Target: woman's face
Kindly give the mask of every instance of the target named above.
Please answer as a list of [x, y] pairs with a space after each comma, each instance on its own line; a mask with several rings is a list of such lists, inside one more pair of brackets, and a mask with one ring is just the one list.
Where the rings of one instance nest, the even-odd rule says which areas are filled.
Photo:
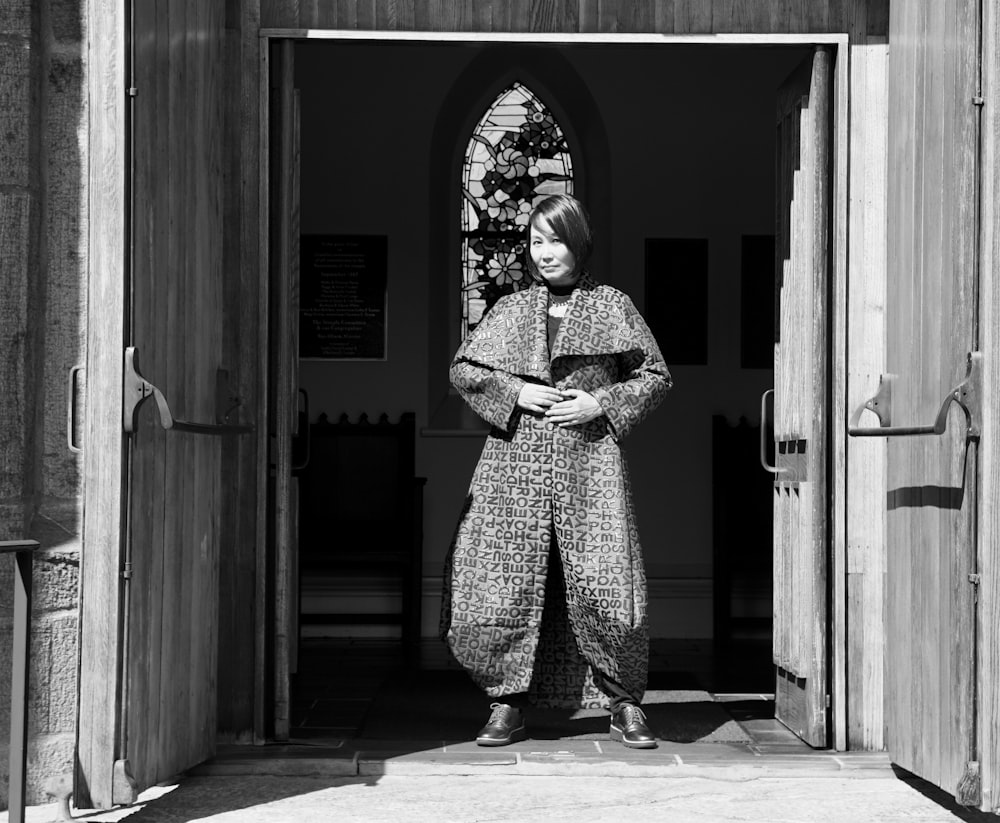
[[554, 234], [548, 222], [542, 217], [538, 217], [529, 229], [529, 247], [532, 260], [537, 270], [549, 285], [560, 287], [574, 285], [578, 275], [575, 256], [563, 240]]

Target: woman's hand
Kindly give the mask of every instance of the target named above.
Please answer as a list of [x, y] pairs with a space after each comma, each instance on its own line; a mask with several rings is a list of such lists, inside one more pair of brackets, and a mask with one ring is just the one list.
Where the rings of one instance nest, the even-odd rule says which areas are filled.
[[534, 383], [525, 383], [520, 392], [517, 399], [517, 406], [528, 411], [539, 413], [544, 412], [554, 404], [562, 400], [564, 394], [553, 387]]
[[545, 413], [546, 419], [562, 427], [581, 425], [599, 417], [604, 414], [603, 409], [594, 397], [585, 391], [574, 389], [565, 389], [560, 392], [562, 399], [551, 405]]

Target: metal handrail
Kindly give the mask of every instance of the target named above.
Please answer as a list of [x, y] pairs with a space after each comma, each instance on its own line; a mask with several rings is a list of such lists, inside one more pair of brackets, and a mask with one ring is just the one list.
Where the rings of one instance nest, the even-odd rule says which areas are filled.
[[27, 706], [30, 666], [30, 654], [32, 582], [33, 553], [40, 547], [36, 540], [20, 540], [16, 541], [0, 541], [0, 554], [14, 553], [17, 572], [14, 577], [14, 600], [12, 658], [8, 800], [8, 823], [24, 823], [25, 813], [28, 723]]

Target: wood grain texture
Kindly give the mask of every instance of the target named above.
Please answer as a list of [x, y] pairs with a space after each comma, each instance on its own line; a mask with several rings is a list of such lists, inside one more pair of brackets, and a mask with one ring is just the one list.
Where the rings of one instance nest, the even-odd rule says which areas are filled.
[[[357, 28], [364, 30], [370, 30], [379, 28], [378, 21], [378, 14], [377, 10], [378, 0], [357, 0], [356, 5]], [[385, 23], [396, 22], [386, 16]], [[385, 6], [384, 0], [382, 5]]]
[[[964, 376], [966, 353], [975, 346], [975, 166], [977, 150], [972, 92], [975, 87], [975, 2], [951, 0], [933, 6], [915, 2], [894, 3], [891, 10], [889, 98], [887, 371], [899, 375], [893, 397], [894, 425], [930, 423], [947, 393]], [[894, 762], [952, 793], [974, 753], [974, 601], [968, 575], [975, 567], [975, 446], [968, 450], [961, 413], [953, 407], [947, 433], [941, 437], [892, 438], [888, 445], [887, 598], [886, 724], [888, 749]]]
[[828, 316], [830, 184], [830, 136], [832, 80], [832, 52], [820, 47], [784, 83], [777, 96], [778, 191], [776, 242], [782, 272], [778, 297], [780, 338], [775, 348], [775, 435], [779, 463], [798, 463], [807, 474], [793, 479], [774, 478], [778, 493], [774, 554], [782, 562], [774, 586], [779, 621], [773, 626], [780, 657], [774, 662], [789, 675], [778, 674], [775, 716], [811, 745], [826, 746], [827, 649], [828, 499], [827, 490]]
[[[143, 3], [135, 9], [136, 93], [133, 115], [135, 136], [133, 305], [131, 338], [138, 351], [143, 374], [163, 392], [175, 418], [214, 422], [216, 372], [222, 365], [223, 293], [223, 73], [225, 26], [222, 3]], [[152, 408], [145, 410], [131, 445], [132, 469], [128, 551], [133, 577], [129, 587], [124, 664], [122, 750], [140, 790], [211, 756], [215, 746], [217, 684], [221, 439], [160, 429]]]
[[90, 26], [88, 33], [88, 130], [90, 169], [88, 184], [88, 305], [102, 307], [101, 321], [87, 324], [87, 364], [88, 386], [84, 424], [84, 515], [81, 563], [80, 613], [81, 617], [76, 802], [104, 809], [112, 805], [112, 780], [118, 733], [118, 652], [121, 644], [120, 619], [123, 602], [121, 576], [124, 501], [122, 483], [126, 460], [121, 427], [122, 341], [125, 336], [125, 215], [124, 204], [125, 102], [121, 85], [126, 59], [122, 4], [108, 0], [89, 0], [86, 7]]
[[712, 4], [701, 0], [674, 0], [674, 33], [682, 34], [709, 33], [715, 31], [713, 27]]
[[384, 3], [375, 3], [374, 14], [374, 28], [381, 30], [412, 30], [415, 25], [415, 5], [414, 0], [390, 0]]
[[416, 0], [414, 12], [415, 22], [415, 29], [419, 31], [451, 31], [456, 30], [456, 6], [449, 0]]
[[[271, 416], [269, 391], [270, 381], [271, 322], [270, 279], [270, 222], [271, 186], [269, 178], [271, 133], [274, 129], [270, 105], [270, 44], [263, 42], [259, 44], [258, 69], [254, 76], [256, 83], [256, 106], [248, 105], [258, 113], [257, 150], [256, 156], [259, 186], [255, 214], [257, 218], [256, 235], [247, 245], [247, 253], [255, 255], [258, 262], [258, 280], [260, 284], [258, 324], [260, 338], [257, 351], [259, 368], [258, 391], [256, 396], [257, 418], [256, 441], [259, 455], [269, 454]], [[270, 736], [273, 704], [272, 670], [270, 660], [272, 653], [273, 612], [270, 606], [273, 596], [269, 547], [269, 530], [271, 502], [269, 460], [262, 459], [257, 462], [258, 484], [256, 523], [255, 613], [254, 696], [254, 743], [264, 744]]]
[[[655, 32], [684, 34], [731, 33], [848, 32], [852, 3], [847, 0], [489, 0], [278, 0], [261, 0], [261, 22], [266, 28], [339, 29], [351, 30], [505, 32]], [[862, 34], [886, 35], [887, 0], [877, 0], [865, 16], [871, 29]]]
[[473, 0], [453, 0], [456, 9], [455, 20], [455, 30], [474, 32], [493, 31], [493, 19], [492, 8], [490, 4], [477, 3]]
[[656, 14], [655, 9], [647, 3], [637, 0], [633, 2], [620, 2], [613, 6], [601, 3], [598, 23], [599, 31], [608, 32], [649, 32], [655, 30]]
[[[885, 204], [887, 153], [887, 87], [888, 45], [884, 42], [851, 45], [851, 155], [849, 252], [850, 268], [847, 302], [847, 412], [851, 412], [874, 394], [881, 374], [885, 372], [886, 250]], [[884, 748], [883, 716], [884, 602], [885, 549], [886, 441], [881, 438], [848, 438], [846, 445], [846, 572], [850, 581], [847, 621], [847, 691], [850, 699], [848, 744], [850, 749], [878, 751]]]
[[[260, 0], [260, 19], [262, 27], [273, 28], [295, 28], [300, 26], [304, 17], [304, 13], [322, 6], [334, 5], [335, 0]], [[353, 6], [353, 0], [349, 3]]]
[[271, 290], [273, 305], [272, 374], [274, 413], [271, 423], [274, 447], [274, 534], [275, 604], [274, 654], [274, 739], [283, 741], [289, 738], [291, 713], [290, 670], [293, 644], [298, 640], [292, 636], [295, 581], [292, 577], [296, 512], [292, 509], [292, 439], [297, 409], [298, 344], [297, 336], [298, 254], [298, 110], [294, 82], [294, 44], [286, 39], [277, 45], [276, 76], [272, 83], [277, 128], [273, 145], [274, 208], [272, 214], [274, 245]]
[[[223, 361], [230, 369], [230, 386], [241, 402], [235, 416], [242, 422], [255, 422], [261, 415], [254, 402], [260, 395], [257, 386], [260, 375], [258, 347], [263, 345], [259, 319], [260, 265], [255, 246], [258, 235], [257, 196], [258, 176], [246, 171], [247, 157], [256, 162], [259, 124], [257, 74], [259, 47], [256, 3], [240, 3], [238, 17], [227, 32], [226, 86], [236, 92], [226, 95], [223, 111], [225, 151], [223, 191], [223, 301], [230, 309], [224, 313], [222, 335]], [[254, 587], [257, 546], [258, 489], [265, 485], [259, 476], [257, 436], [252, 435], [223, 439], [221, 472], [233, 494], [224, 496], [220, 513], [219, 634], [227, 640], [219, 648], [218, 687], [218, 737], [223, 742], [247, 742], [253, 738], [254, 718], [255, 604]]]
[[847, 362], [849, 350], [847, 328], [850, 260], [848, 250], [850, 208], [849, 204], [850, 82], [850, 39], [846, 36], [831, 53], [831, 144], [829, 152], [829, 183], [831, 216], [829, 225], [830, 281], [827, 317], [830, 352], [828, 443], [829, 506], [828, 510], [830, 633], [829, 687], [830, 701], [830, 745], [837, 750], [848, 749], [847, 732], [847, 558]]
[[[984, 413], [982, 438], [979, 447], [978, 532], [979, 540], [978, 563], [980, 573], [978, 631], [979, 635], [978, 734], [982, 781], [982, 810], [1000, 812], [1000, 508], [995, 504], [1000, 498], [1000, 364], [996, 355], [1000, 350], [1000, 108], [994, 102], [982, 111], [980, 219], [980, 349], [985, 353], [982, 401]], [[991, 101], [1000, 100], [1000, 10], [995, 3], [983, 5], [983, 97]]]

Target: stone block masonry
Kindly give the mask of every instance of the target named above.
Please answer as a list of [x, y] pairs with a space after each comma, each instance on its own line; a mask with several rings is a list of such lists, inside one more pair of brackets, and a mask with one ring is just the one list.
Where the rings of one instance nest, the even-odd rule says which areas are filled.
[[[55, 777], [73, 773], [76, 720], [78, 615], [82, 484], [81, 455], [68, 449], [66, 433], [67, 378], [71, 367], [84, 361], [86, 333], [87, 253], [87, 132], [85, 45], [86, 0], [4, 0], [0, 5], [0, 353], [0, 497], [0, 539], [35, 538], [42, 546], [35, 555], [29, 697], [28, 798], [33, 804], [47, 800], [43, 787]], [[6, 807], [7, 791], [13, 577], [13, 558], [4, 558], [0, 566], [0, 808]]]

